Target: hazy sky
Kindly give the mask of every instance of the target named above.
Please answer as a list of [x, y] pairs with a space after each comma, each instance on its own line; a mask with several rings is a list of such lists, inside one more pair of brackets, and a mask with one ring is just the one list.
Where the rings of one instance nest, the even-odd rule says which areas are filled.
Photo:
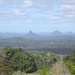
[[71, 31], [75, 32], [75, 0], [0, 0], [0, 32], [26, 32], [30, 30], [32, 30], [34, 32], [50, 32], [55, 30], [59, 30], [63, 32]]

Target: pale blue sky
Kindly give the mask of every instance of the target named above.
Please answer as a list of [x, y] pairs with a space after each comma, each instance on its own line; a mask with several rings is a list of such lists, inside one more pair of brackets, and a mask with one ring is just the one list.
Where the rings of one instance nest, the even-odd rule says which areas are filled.
[[0, 32], [29, 32], [27, 31], [32, 30], [34, 32], [51, 32], [55, 30], [59, 30], [63, 32], [66, 32], [71, 31], [75, 32], [75, 0], [0, 0]]

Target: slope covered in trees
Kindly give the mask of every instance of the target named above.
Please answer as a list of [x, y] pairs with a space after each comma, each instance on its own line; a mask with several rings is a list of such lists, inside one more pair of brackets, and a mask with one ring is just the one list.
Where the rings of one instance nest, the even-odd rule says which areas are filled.
[[75, 52], [74, 52], [68, 56], [66, 56], [64, 60], [66, 65], [68, 66], [71, 73], [74, 74], [75, 74]]
[[[20, 71], [25, 71], [27, 73], [35, 72], [36, 71], [36, 67], [33, 57], [31, 56], [27, 53], [23, 52], [21, 48], [14, 49], [13, 47], [13, 49], [10, 47], [5, 47], [7, 48], [3, 48], [2, 51], [7, 57], [6, 58], [4, 62], [4, 66], [5, 65], [15, 70], [15, 71], [22, 70]], [[34, 68], [35, 68], [35, 69], [34, 70]]]
[[56, 62], [56, 58], [55, 57], [52, 53], [48, 52], [42, 52], [34, 55], [35, 62], [37, 66], [38, 69], [44, 69], [45, 68], [50, 69], [55, 62]]
[[15, 71], [14, 70], [8, 67], [3, 64], [4, 60], [6, 57], [6, 56], [1, 53], [0, 54], [0, 75], [3, 74], [11, 74]]
[[[47, 70], [47, 72], [51, 69], [52, 65], [56, 62], [56, 58], [55, 58], [54, 54], [53, 54], [49, 52], [42, 52], [35, 54], [30, 54], [24, 51], [20, 48], [12, 48], [8, 46], [8, 47], [3, 48], [0, 53], [3, 53], [1, 54], [5, 56], [3, 62], [1, 63], [2, 65], [3, 67], [3, 65], [8, 67], [9, 69], [10, 71], [11, 69], [11, 73], [15, 72], [16, 70], [16, 72], [20, 70], [21, 72], [30, 73], [34, 73], [35, 72], [40, 74], [41, 72], [45, 74], [46, 72]], [[6, 67], [5, 70], [6, 71], [7, 71]], [[1, 58], [0, 60], [2, 61]]]
[[37, 68], [37, 74], [43, 75], [50, 74], [50, 70], [52, 67], [52, 66], [57, 60], [55, 57], [55, 55], [49, 52], [41, 52], [37, 54], [34, 54], [34, 57]]

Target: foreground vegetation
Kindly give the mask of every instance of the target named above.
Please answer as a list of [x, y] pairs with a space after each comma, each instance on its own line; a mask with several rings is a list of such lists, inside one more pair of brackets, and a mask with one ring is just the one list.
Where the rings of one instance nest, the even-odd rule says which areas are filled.
[[6, 57], [2, 55], [4, 54], [0, 53], [0, 75], [3, 74], [11, 74], [15, 71], [13, 69], [8, 67], [3, 64], [5, 58]]
[[53, 75], [71, 75], [71, 74], [67, 66], [65, 65], [63, 60], [64, 56], [65, 55], [59, 54], [58, 55], [59, 59], [58, 60], [53, 66], [51, 70], [52, 74]]
[[[68, 69], [66, 68], [67, 65], [69, 69], [71, 73], [71, 74], [75, 74], [75, 52], [73, 52], [73, 53], [69, 55], [64, 58], [64, 62], [63, 59], [64, 55], [59, 54], [55, 54], [48, 52], [43, 52], [45, 51], [39, 52], [35, 53], [37, 52], [31, 53], [30, 51], [29, 53], [24, 51], [20, 48], [12, 48], [8, 46], [4, 48], [0, 51], [0, 75], [2, 74], [17, 75], [21, 75], [19, 74], [26, 75], [32, 75], [30, 74], [34, 75], [41, 74], [39, 75], [44, 75], [48, 74], [51, 75], [52, 73], [52, 71], [51, 70], [54, 64], [57, 63], [55, 67], [53, 68], [57, 70], [53, 72], [57, 72], [58, 75], [59, 72], [62, 73], [64, 72], [64, 74], [69, 73]], [[65, 72], [64, 70], [65, 68]], [[66, 63], [66, 66], [65, 65]]]
[[1, 64], [0, 62], [0, 72], [2, 72], [8, 74], [16, 74], [17, 72], [24, 73], [35, 73], [36, 71], [37, 74], [46, 75], [44, 74], [49, 74], [50, 72], [50, 70], [53, 64], [57, 61], [54, 54], [53, 54], [49, 52], [41, 52], [37, 54], [30, 54], [24, 51], [20, 48], [16, 48], [7, 47], [3, 48], [0, 52], [0, 57], [1, 59], [2, 57], [2, 61], [0, 58]]
[[65, 60], [64, 58], [65, 63], [68, 67], [71, 73], [71, 74], [75, 74], [75, 52], [74, 52], [70, 55], [65, 57]]

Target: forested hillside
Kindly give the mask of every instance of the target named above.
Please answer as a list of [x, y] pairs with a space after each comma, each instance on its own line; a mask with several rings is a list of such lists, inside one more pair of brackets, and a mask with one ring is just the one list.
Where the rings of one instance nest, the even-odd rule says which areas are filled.
[[3, 55], [3, 53], [0, 53], [0, 75], [3, 74], [3, 75], [6, 74], [11, 74], [15, 71], [13, 69], [7, 66], [6, 66], [3, 64], [6, 57], [7, 56]]
[[[0, 61], [2, 61], [0, 65], [1, 65], [0, 70], [0, 72], [4, 72], [8, 74], [9, 74], [9, 71], [12, 73], [19, 71], [21, 71], [22, 74], [22, 72], [27, 73], [32, 73], [36, 72], [39, 73], [44, 72], [50, 70], [52, 66], [57, 60], [54, 54], [49, 52], [40, 52], [36, 54], [30, 54], [24, 51], [20, 48], [12, 48], [8, 46], [4, 48], [0, 51], [0, 57], [3, 59], [0, 59]], [[3, 67], [3, 71], [1, 70]]]
[[64, 59], [65, 63], [69, 68], [70, 72], [73, 74], [75, 74], [75, 50], [73, 53], [68, 56], [67, 55]]

